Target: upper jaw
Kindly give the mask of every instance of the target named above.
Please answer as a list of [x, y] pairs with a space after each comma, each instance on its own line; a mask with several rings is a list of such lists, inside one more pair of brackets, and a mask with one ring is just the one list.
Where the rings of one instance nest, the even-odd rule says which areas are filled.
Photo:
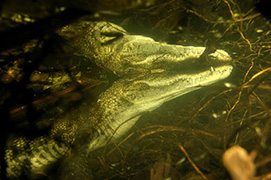
[[205, 47], [200, 47], [176, 45], [169, 45], [171, 44], [157, 42], [150, 38], [142, 36], [134, 35], [122, 35], [124, 36], [111, 43], [105, 45], [101, 45], [99, 50], [99, 54], [103, 54], [103, 57], [97, 58], [96, 62], [102, 66], [110, 70], [119, 76], [132, 76], [136, 73], [149, 72], [144, 74], [149, 74], [152, 72], [156, 72], [173, 71], [177, 70], [181, 73], [195, 73], [195, 71], [203, 71], [207, 70], [212, 67], [220, 67], [225, 65], [229, 65], [233, 62], [229, 54], [223, 50], [219, 49], [214, 52], [207, 55], [206, 58], [207, 61], [202, 62], [200, 59], [201, 55], [205, 52]]

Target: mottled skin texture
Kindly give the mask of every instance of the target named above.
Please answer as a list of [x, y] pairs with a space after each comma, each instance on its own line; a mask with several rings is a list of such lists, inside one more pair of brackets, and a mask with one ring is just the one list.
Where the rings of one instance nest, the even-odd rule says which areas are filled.
[[[68, 44], [66, 48], [69, 52], [91, 59], [95, 59], [96, 64], [101, 67], [110, 70], [120, 78], [113, 83], [112, 86], [100, 95], [94, 112], [89, 108], [89, 116], [84, 117], [82, 121], [86, 126], [77, 124], [73, 121], [66, 120], [57, 123], [53, 126], [50, 134], [30, 142], [26, 140], [22, 140], [23, 144], [33, 144], [30, 146], [19, 147], [18, 139], [8, 150], [6, 157], [8, 164], [8, 170], [9, 176], [14, 178], [18, 177], [22, 174], [24, 165], [32, 173], [41, 171], [48, 165], [52, 163], [62, 156], [73, 150], [70, 147], [76, 140], [78, 132], [85, 132], [89, 138], [85, 143], [88, 153], [107, 144], [109, 142], [115, 141], [125, 134], [144, 113], [156, 109], [164, 103], [178, 97], [207, 85], [211, 84], [224, 79], [230, 75], [233, 66], [229, 65], [231, 60], [230, 56], [223, 50], [219, 50], [206, 56], [210, 64], [198, 69], [190, 68], [199, 66], [198, 59], [205, 49], [204, 47], [198, 47], [175, 45], [157, 42], [150, 38], [142, 36], [130, 35], [122, 28], [116, 25], [106, 22], [81, 22], [65, 27], [59, 31], [60, 35], [67, 39]], [[61, 140], [61, 142], [55, 141], [56, 138]]]

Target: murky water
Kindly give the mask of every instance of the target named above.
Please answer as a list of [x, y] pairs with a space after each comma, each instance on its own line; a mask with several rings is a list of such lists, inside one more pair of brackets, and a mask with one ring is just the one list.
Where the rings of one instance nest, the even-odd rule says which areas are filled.
[[[3, 135], [8, 146], [2, 149], [14, 148], [18, 154], [29, 151], [28, 146], [20, 146], [13, 141], [19, 137], [25, 137], [30, 142], [42, 136], [47, 137], [55, 126], [61, 126], [61, 122], [68, 122], [72, 124], [58, 129], [55, 133], [67, 141], [68, 151], [57, 162], [50, 164], [47, 168], [32, 172], [27, 171], [16, 179], [46, 179], [149, 179], [153, 180], [170, 178], [174, 180], [181, 179], [231, 179], [223, 165], [222, 156], [226, 149], [234, 145], [238, 145], [244, 148], [249, 152], [255, 151], [257, 155], [255, 159], [257, 170], [256, 177], [263, 177], [270, 174], [270, 128], [271, 118], [270, 107], [271, 103], [270, 92], [271, 77], [270, 72], [270, 50], [271, 46], [270, 27], [270, 22], [262, 16], [255, 9], [252, 1], [218, 1], [214, 2], [193, 0], [189, 1], [163, 1], [159, 2], [149, 1], [143, 2], [142, 7], [134, 7], [122, 0], [120, 8], [105, 1], [103, 7], [98, 0], [97, 13], [80, 19], [89, 20], [94, 18], [105, 21], [116, 23], [133, 35], [141, 35], [150, 37], [157, 41], [189, 46], [206, 46], [211, 50], [222, 49], [229, 53], [232, 58], [234, 68], [230, 76], [223, 80], [169, 101], [153, 111], [144, 113], [136, 123], [123, 137], [116, 141], [91, 152], [86, 149], [91, 135], [90, 125], [83, 120], [93, 116], [97, 110], [96, 103], [100, 94], [110, 88], [113, 83], [120, 78], [108, 70], [98, 67], [94, 62], [94, 58], [87, 58], [75, 49], [68, 53], [64, 51], [71, 41], [64, 42], [50, 34], [47, 39], [37, 38], [33, 41], [27, 41], [20, 45], [24, 49], [1, 50], [1, 95], [1, 111], [11, 127]], [[18, 21], [11, 21], [13, 12], [9, 10], [12, 5], [6, 3], [0, 22], [7, 26], [7, 22], [20, 24], [23, 18], [16, 16]], [[24, 13], [35, 19], [44, 16], [45, 12], [34, 13], [25, 7]], [[18, 87], [22, 87], [22, 92], [18, 92]], [[24, 167], [29, 168], [27, 162]], [[45, 8], [49, 6], [40, 4]], [[53, 47], [51, 51], [48, 47]], [[3, 167], [5, 163], [1, 162]]]

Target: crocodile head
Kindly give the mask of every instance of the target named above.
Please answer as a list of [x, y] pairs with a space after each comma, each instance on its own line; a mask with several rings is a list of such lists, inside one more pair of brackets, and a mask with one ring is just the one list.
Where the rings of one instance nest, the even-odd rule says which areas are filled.
[[[120, 78], [114, 82], [112, 86], [100, 95], [97, 105], [98, 109], [97, 114], [97, 120], [95, 128], [97, 130], [96, 137], [92, 139], [89, 145], [89, 150], [91, 151], [106, 144], [109, 138], [114, 140], [125, 134], [141, 116], [145, 112], [155, 110], [164, 103], [185, 94], [211, 84], [215, 83], [228, 77], [232, 71], [231, 58], [228, 53], [223, 50], [218, 50], [206, 56], [207, 61], [201, 62], [199, 59], [204, 52], [205, 48], [189, 46], [173, 45], [157, 42], [150, 38], [136, 35], [129, 35], [125, 30], [118, 26], [110, 23], [102, 22], [96, 24], [92, 29], [91, 36], [86, 36], [87, 41], [91, 43], [93, 50], [96, 64], [110, 70]], [[84, 54], [89, 56], [89, 47]]]
[[7, 171], [9, 177], [14, 177], [13, 180], [29, 171], [34, 175], [44, 171], [48, 166], [71, 151], [69, 144], [79, 142], [74, 139], [82, 140], [76, 134], [80, 134], [84, 137], [90, 137], [85, 144], [78, 143], [81, 148], [85, 151], [91, 151], [103, 146], [111, 140], [115, 140], [124, 135], [145, 112], [154, 110], [166, 102], [190, 92], [224, 79], [228, 77], [231, 73], [232, 69], [230, 56], [224, 50], [218, 50], [205, 56], [207, 61], [200, 61], [199, 57], [204, 53], [205, 47], [200, 47], [173, 45], [157, 42], [150, 38], [142, 36], [129, 35], [124, 29], [114, 24], [103, 22], [96, 23], [92, 22], [80, 22], [80, 23], [67, 26], [61, 30], [60, 35], [71, 40], [67, 48], [90, 59], [95, 58], [96, 64], [111, 71], [119, 77], [107, 90], [100, 95], [97, 104], [96, 113], [91, 113], [93, 109], [89, 108], [86, 112], [76, 111], [85, 115], [75, 121], [70, 121], [69, 118], [55, 123], [49, 136], [40, 137], [29, 142], [22, 137], [11, 142], [12, 148], [7, 149], [5, 157], [8, 166]]

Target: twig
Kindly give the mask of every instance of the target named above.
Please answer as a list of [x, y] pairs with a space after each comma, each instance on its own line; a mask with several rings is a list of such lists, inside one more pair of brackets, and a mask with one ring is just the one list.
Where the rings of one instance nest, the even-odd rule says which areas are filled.
[[[128, 156], [137, 142], [146, 137], [153, 134], [161, 132], [170, 132], [174, 131], [176, 132], [180, 132], [184, 133], [185, 132], [189, 132], [193, 134], [199, 134], [214, 138], [215, 139], [218, 141], [222, 141], [220, 140], [222, 139], [210, 133], [204, 131], [192, 129], [190, 128], [186, 128], [171, 126], [155, 125], [145, 128], [140, 130], [140, 131], [144, 130], [148, 130], [149, 131], [145, 132], [136, 138], [132, 143], [127, 151], [125, 156], [124, 161], [125, 162]], [[126, 140], [121, 141], [117, 146], [121, 145], [121, 143], [122, 143], [128, 139], [133, 135], [134, 135], [134, 132], [133, 132], [124, 139]], [[109, 154], [116, 149], [115, 147], [113, 150], [109, 152]]]
[[[24, 113], [26, 113], [27, 108], [31, 107], [30, 106], [31, 104], [34, 108], [38, 109], [42, 108], [49, 104], [51, 104], [62, 99], [63, 97], [67, 101], [67, 98], [65, 98], [68, 95], [72, 95], [74, 96], [76, 94], [71, 94], [76, 92], [77, 86], [73, 86], [66, 89], [51, 95], [45, 97], [34, 101], [29, 105], [24, 105], [18, 108], [16, 108], [10, 111], [9, 113], [13, 118], [18, 116]], [[102, 81], [95, 81], [94, 84], [89, 84], [85, 86], [86, 87], [82, 89], [82, 91], [86, 91], [104, 82]], [[72, 99], [68, 99], [68, 100], [72, 101], [76, 101], [81, 99], [81, 97], [79, 97]]]
[[229, 90], [226, 90], [212, 97], [202, 106], [201, 106], [193, 116], [191, 119], [195, 119], [201, 111], [207, 107], [212, 101], [220, 96], [229, 92], [233, 90], [231, 89], [227, 89]]
[[271, 70], [271, 67], [270, 67], [268, 68], [267, 68], [257, 73], [250, 78], [244, 85], [246, 85], [252, 81], [257, 77], [266, 72]]
[[237, 30], [241, 36], [247, 43], [249, 46], [250, 51], [253, 52], [254, 52], [252, 48], [252, 46], [250, 42], [244, 35], [241, 31], [239, 27], [237, 25]]
[[[233, 20], [234, 24], [238, 22], [242, 22], [241, 23], [244, 21], [252, 19], [257, 17], [261, 14], [259, 13], [255, 14], [251, 16], [244, 18], [236, 19], [231, 7], [228, 1], [224, 0], [224, 3], [227, 5]], [[252, 46], [249, 40], [245, 37], [243, 33], [243, 32], [239, 29], [243, 27], [240, 24], [240, 27], [236, 25], [237, 29], [237, 30], [242, 38], [242, 39], [246, 41], [249, 46], [250, 51], [253, 52], [254, 52], [252, 48]], [[247, 14], [252, 11], [250, 10]]]
[[[240, 101], [243, 90], [247, 84], [246, 82], [245, 84], [245, 81], [249, 73], [254, 66], [254, 61], [253, 61], [254, 59], [251, 60], [251, 65], [247, 71], [243, 79], [243, 85], [242, 85], [240, 90], [238, 94], [238, 97], [236, 101], [229, 111], [228, 112], [226, 117], [225, 122], [228, 122], [228, 119], [231, 113], [235, 108]], [[232, 124], [232, 121], [231, 122]]]
[[208, 180], [208, 179], [199, 169], [192, 160], [185, 149], [184, 149], [182, 145], [178, 144], [179, 147], [185, 155], [188, 160], [193, 167], [197, 172], [204, 180]]

